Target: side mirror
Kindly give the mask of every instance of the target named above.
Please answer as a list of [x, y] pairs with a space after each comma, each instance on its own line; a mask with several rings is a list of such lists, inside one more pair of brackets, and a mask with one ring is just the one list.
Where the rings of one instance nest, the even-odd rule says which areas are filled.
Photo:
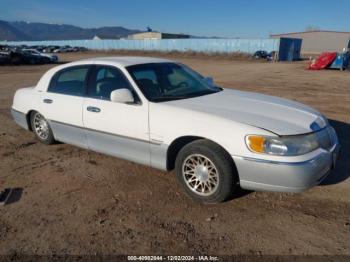
[[112, 102], [123, 103], [134, 103], [134, 99], [133, 95], [130, 90], [125, 88], [120, 88], [122, 89], [118, 89], [111, 92], [110, 99]]
[[204, 79], [207, 84], [212, 87], [215, 87], [214, 79], [211, 77], [205, 77]]

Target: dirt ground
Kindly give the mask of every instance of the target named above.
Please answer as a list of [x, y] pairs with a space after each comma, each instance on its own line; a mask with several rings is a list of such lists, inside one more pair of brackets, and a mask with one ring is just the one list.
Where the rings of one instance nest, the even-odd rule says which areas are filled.
[[[174, 59], [183, 62], [205, 75], [211, 76], [221, 86], [270, 94], [299, 101], [315, 107], [326, 115], [337, 130], [343, 149], [336, 169], [321, 185], [301, 194], [254, 192], [242, 191], [232, 200], [216, 205], [202, 205], [195, 203], [185, 195], [177, 183], [173, 172], [168, 173], [64, 144], [49, 146], [38, 143], [32, 134], [16, 125], [11, 118], [10, 109], [15, 90], [22, 87], [35, 85], [43, 73], [55, 65], [19, 66], [0, 66], [0, 189], [7, 187], [17, 188], [8, 205], [0, 207], [0, 254], [43, 254], [47, 255], [68, 254], [83, 255], [138, 254], [153, 255], [158, 254], [187, 255], [200, 254], [223, 255], [241, 254], [252, 255], [350, 255], [350, 144], [350, 72], [330, 71], [305, 71], [306, 62], [286, 63], [273, 63], [228, 59], [218, 57], [170, 56]], [[80, 58], [112, 55], [108, 53], [88, 53], [81, 54], [63, 54], [60, 58], [66, 62]]]

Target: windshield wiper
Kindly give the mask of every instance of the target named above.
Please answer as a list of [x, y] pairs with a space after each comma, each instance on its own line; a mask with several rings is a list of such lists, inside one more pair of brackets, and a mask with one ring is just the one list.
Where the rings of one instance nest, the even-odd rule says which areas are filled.
[[157, 97], [152, 99], [152, 101], [156, 102], [160, 102], [176, 100], [192, 98], [205, 95], [212, 94], [222, 91], [221, 89], [217, 90], [206, 90], [198, 92], [186, 94], [187, 95], [177, 96], [163, 96]]
[[220, 90], [205, 90], [198, 92], [188, 94], [189, 97], [203, 96], [204, 95], [213, 94], [221, 91], [223, 90], [218, 89]]

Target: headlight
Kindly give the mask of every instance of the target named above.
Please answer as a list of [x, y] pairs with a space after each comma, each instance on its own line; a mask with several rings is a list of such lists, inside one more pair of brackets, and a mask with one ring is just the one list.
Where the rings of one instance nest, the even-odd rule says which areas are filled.
[[293, 156], [302, 155], [310, 152], [320, 147], [319, 139], [318, 138], [317, 133], [310, 133], [312, 134], [283, 137], [274, 137], [255, 135], [250, 135], [246, 137], [246, 142], [247, 146], [252, 152], [259, 153], [263, 153], [272, 155], [287, 156]]

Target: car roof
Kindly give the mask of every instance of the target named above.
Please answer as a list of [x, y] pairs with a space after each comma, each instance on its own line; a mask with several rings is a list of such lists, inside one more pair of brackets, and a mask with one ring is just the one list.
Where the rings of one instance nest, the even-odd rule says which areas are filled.
[[79, 61], [85, 61], [93, 63], [115, 63], [123, 67], [127, 67], [128, 66], [141, 64], [154, 63], [160, 63], [173, 62], [173, 61], [166, 59], [157, 58], [149, 57], [126, 56], [125, 56], [122, 56], [118, 57], [102, 57], [92, 58], [81, 60]]
[[90, 64], [98, 64], [115, 65], [119, 67], [124, 67], [141, 64], [156, 63], [177, 63], [171, 60], [158, 58], [148, 57], [126, 56], [121, 56], [119, 57], [101, 57], [85, 59], [72, 62], [56, 66], [47, 71], [39, 81], [37, 85], [37, 89], [46, 91], [47, 90], [43, 87], [47, 87], [47, 83], [51, 78], [54, 74], [61, 70], [66, 69], [70, 67], [83, 65]]

